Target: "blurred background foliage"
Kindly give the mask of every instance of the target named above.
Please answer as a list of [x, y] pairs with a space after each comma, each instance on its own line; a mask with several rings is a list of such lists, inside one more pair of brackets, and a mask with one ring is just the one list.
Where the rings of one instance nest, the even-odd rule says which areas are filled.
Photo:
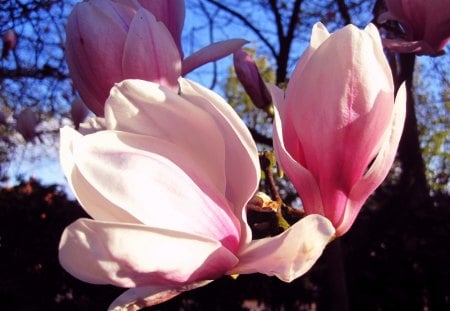
[[[445, 55], [438, 57], [390, 56], [399, 70], [396, 80], [410, 80], [409, 122], [405, 131], [398, 158], [385, 182], [367, 202], [353, 227], [346, 235], [329, 246], [320, 260], [309, 273], [289, 285], [262, 275], [239, 276], [236, 281], [226, 276], [205, 287], [184, 294], [152, 310], [450, 310], [450, 304], [450, 199], [450, 118], [450, 59], [447, 46]], [[59, 266], [57, 254], [59, 239], [64, 227], [77, 218], [87, 216], [78, 205], [67, 197], [64, 185], [47, 185], [52, 179], [50, 167], [54, 167], [57, 160], [59, 126], [70, 124], [70, 104], [75, 96], [64, 58], [65, 23], [76, 1], [48, 0], [0, 0], [0, 34], [13, 29], [17, 35], [17, 45], [8, 55], [0, 60], [0, 111], [5, 117], [5, 122], [0, 122], [0, 267], [0, 310], [105, 310], [109, 304], [122, 290], [113, 287], [90, 285], [74, 279]], [[183, 41], [186, 56], [211, 42], [233, 37], [242, 37], [249, 40], [247, 51], [253, 55], [265, 81], [283, 86], [309, 40], [312, 24], [321, 20], [331, 32], [351, 22], [363, 28], [383, 10], [382, 1], [368, 0], [221, 0], [187, 0], [187, 16]], [[239, 84], [229, 59], [205, 66], [189, 76], [223, 95], [243, 118], [262, 150], [271, 150], [271, 133], [272, 111], [255, 108]], [[39, 121], [35, 136], [25, 139], [17, 129], [18, 115], [26, 108], [32, 109]], [[277, 177], [277, 184], [286, 203], [300, 205], [298, 197], [286, 177]], [[38, 180], [28, 177], [38, 163], [44, 168]]]

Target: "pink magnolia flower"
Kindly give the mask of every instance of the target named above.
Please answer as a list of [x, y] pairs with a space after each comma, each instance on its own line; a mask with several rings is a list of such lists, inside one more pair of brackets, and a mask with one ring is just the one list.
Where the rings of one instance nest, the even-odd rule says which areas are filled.
[[450, 0], [386, 0], [385, 2], [388, 9], [388, 14], [381, 16], [381, 20], [391, 19], [399, 21], [405, 29], [406, 40], [392, 39], [386, 39], [386, 46], [400, 52], [416, 52], [420, 54], [428, 54], [433, 55], [441, 53], [450, 38]]
[[25, 108], [25, 109], [21, 111], [17, 117], [16, 124], [16, 129], [22, 136], [25, 140], [26, 141], [31, 141], [36, 135], [36, 126], [38, 125], [39, 121], [34, 111], [30, 108]]
[[307, 214], [320, 214], [330, 219], [336, 229], [337, 236], [344, 234], [351, 226], [367, 197], [380, 185], [392, 165], [401, 134], [405, 115], [405, 91], [403, 87], [399, 90], [394, 106], [394, 90], [393, 79], [381, 45], [381, 41], [376, 27], [371, 24], [363, 30], [348, 26], [330, 35], [324, 26], [318, 22], [313, 28], [310, 46], [300, 59], [289, 83], [285, 95], [279, 88], [271, 87], [274, 103], [277, 110], [274, 125], [274, 147], [279, 161], [299, 193]]
[[2, 52], [2, 59], [6, 59], [10, 51], [15, 48], [17, 41], [17, 36], [14, 30], [12, 29], [8, 29], [3, 35], [2, 39], [3, 43]]
[[215, 60], [231, 53], [244, 44], [244, 40], [228, 40], [211, 46], [197, 52], [187, 58], [182, 62], [181, 37], [181, 31], [184, 20], [184, 1], [177, 0], [155, 1], [147, 0], [131, 1], [93, 0], [77, 4], [69, 18], [67, 28], [66, 55], [69, 68], [74, 84], [85, 104], [98, 116], [103, 116], [105, 101], [113, 84], [129, 78], [148, 80], [177, 90], [177, 78], [182, 75], [209, 61]]
[[141, 80], [126, 80], [113, 87], [105, 107], [105, 120], [91, 124], [104, 124], [104, 129], [83, 135], [68, 127], [61, 129], [61, 161], [64, 172], [78, 200], [93, 219], [79, 219], [64, 230], [60, 245], [60, 262], [67, 271], [84, 281], [97, 284], [110, 284], [130, 288], [112, 304], [111, 310], [119, 306], [131, 306], [137, 301], [150, 305], [164, 301], [185, 290], [202, 285], [224, 274], [237, 274], [258, 272], [276, 276], [285, 281], [291, 281], [308, 270], [320, 255], [323, 249], [334, 234], [334, 229], [327, 219], [319, 215], [312, 215], [303, 219], [279, 236], [251, 241], [251, 232], [247, 224], [245, 206], [257, 190], [260, 172], [256, 146], [244, 124], [224, 100], [214, 93], [190, 81], [179, 78], [181, 95], [169, 88]]
[[254, 60], [242, 49], [240, 49], [233, 54], [234, 66], [237, 77], [243, 86], [246, 92], [249, 96], [255, 106], [262, 109], [266, 108], [270, 106], [272, 102], [271, 96], [260, 74], [256, 64]]

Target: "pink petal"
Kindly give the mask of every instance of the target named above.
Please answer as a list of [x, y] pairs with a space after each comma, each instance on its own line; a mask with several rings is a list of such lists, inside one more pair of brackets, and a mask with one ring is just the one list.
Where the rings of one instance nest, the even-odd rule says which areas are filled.
[[290, 132], [285, 135], [283, 128], [284, 122], [281, 121], [281, 117], [286, 105], [280, 89], [274, 86], [269, 86], [272, 95], [275, 111], [273, 130], [273, 137], [274, 149], [278, 161], [281, 166], [289, 175], [291, 181], [297, 190], [302, 200], [304, 206], [308, 206], [312, 214], [324, 214], [323, 205], [319, 188], [317, 182], [311, 172], [304, 167], [297, 159], [296, 154], [291, 154], [287, 149], [286, 144], [298, 141], [298, 139], [292, 125], [291, 125], [286, 129]]
[[212, 281], [201, 281], [192, 284], [179, 286], [169, 285], [171, 286], [152, 286], [132, 288], [126, 291], [116, 299], [113, 302], [108, 309], [110, 311], [119, 311], [123, 310], [132, 311], [136, 311], [142, 308], [151, 306], [162, 303], [184, 292], [209, 284]]
[[290, 282], [307, 272], [314, 264], [321, 255], [325, 247], [334, 237], [335, 230], [330, 221], [324, 217], [319, 215], [309, 215], [299, 221], [283, 233], [277, 236], [253, 241], [238, 254], [239, 262], [228, 274], [246, 274], [259, 272], [271, 276], [273, 275], [286, 282]]
[[431, 46], [427, 42], [423, 41], [407, 41], [400, 39], [383, 39], [383, 46], [388, 49], [394, 52], [399, 53], [410, 53], [427, 54], [432, 55], [436, 53]]
[[389, 126], [382, 139], [382, 145], [378, 154], [371, 166], [360, 181], [353, 188], [349, 196], [349, 201], [341, 223], [337, 227], [336, 231], [338, 236], [343, 235], [350, 227], [353, 223], [360, 209], [365, 201], [374, 190], [383, 182], [389, 171], [395, 158], [397, 149], [402, 133], [406, 112], [406, 89], [404, 83], [398, 91], [396, 96], [393, 114]]
[[85, 179], [76, 166], [75, 161], [73, 146], [83, 139], [83, 136], [73, 129], [68, 127], [65, 127], [60, 130], [60, 163], [67, 180], [72, 191], [73, 192], [85, 211], [92, 217], [98, 220], [109, 221], [119, 221], [133, 223], [139, 223], [141, 222], [124, 210], [118, 207], [108, 200], [100, 193]]
[[[115, 206], [128, 213], [143, 223], [149, 226], [168, 229], [200, 235], [220, 241], [232, 251], [236, 250], [239, 243], [240, 227], [238, 220], [222, 194], [212, 187], [209, 181], [201, 178], [194, 180], [191, 176], [207, 176], [202, 170], [202, 163], [186, 154], [183, 149], [175, 144], [154, 137], [121, 132], [104, 131], [89, 135], [74, 143], [73, 152], [76, 166], [88, 186], [94, 189]], [[181, 168], [185, 167], [187, 171]]]
[[182, 69], [182, 74], [183, 76], [195, 69], [209, 62], [215, 61], [228, 55], [233, 53], [247, 43], [247, 41], [243, 39], [230, 39], [228, 40], [220, 41], [203, 48], [183, 60]]
[[87, 282], [97, 284], [111, 284], [123, 287], [164, 286], [190, 284], [197, 281], [217, 278], [237, 263], [237, 258], [218, 242], [201, 236], [191, 235], [173, 230], [155, 228], [139, 225], [121, 223], [101, 222], [88, 219], [79, 219], [64, 230], [59, 247], [59, 260], [64, 269], [76, 277]]
[[181, 96], [189, 100], [192, 104], [206, 112], [212, 117], [222, 133], [225, 143], [225, 161], [226, 187], [225, 195], [234, 210], [234, 214], [241, 220], [241, 228], [246, 228], [246, 230], [242, 229], [241, 244], [246, 242], [251, 236], [246, 221], [245, 205], [251, 199], [258, 187], [260, 176], [260, 168], [257, 147], [248, 129], [236, 113], [225, 100], [213, 92], [193, 82], [186, 79], [179, 79], [180, 87], [182, 93]]
[[78, 4], [69, 18], [67, 27], [66, 56], [71, 76], [75, 86], [86, 105], [98, 116], [103, 116], [104, 103], [114, 83], [122, 80], [122, 69], [120, 65], [122, 60], [123, 48], [130, 21], [134, 13], [129, 7], [103, 0], [97, 0]]
[[[268, 84], [269, 89], [272, 95], [273, 102], [275, 109], [277, 115], [279, 120], [283, 120], [278, 133], [283, 135], [279, 137], [282, 141], [283, 146], [282, 148], [286, 150], [291, 158], [300, 163], [304, 163], [304, 155], [301, 149], [301, 144], [298, 138], [291, 115], [286, 112], [287, 108], [287, 102], [284, 98], [284, 92], [275, 85]], [[296, 70], [300, 68], [300, 66], [297, 66]]]
[[102, 130], [106, 130], [106, 121], [104, 118], [98, 117], [92, 117], [87, 120], [87, 122], [81, 123], [78, 131], [83, 135], [91, 134]]
[[185, 0], [139, 0], [139, 2], [143, 7], [151, 12], [155, 16], [157, 20], [162, 22], [167, 27], [171, 34], [178, 48], [181, 58], [183, 58], [183, 54], [181, 44], [181, 36], [184, 23], [185, 15]]
[[[315, 51], [319, 48], [321, 44], [329, 38], [330, 34], [326, 28], [322, 23], [318, 22], [313, 27], [309, 46], [302, 55], [297, 63], [294, 71], [292, 74], [291, 80], [299, 79], [296, 77], [300, 76], [305, 66], [308, 62]], [[290, 84], [288, 84], [288, 90]]]
[[211, 187], [215, 186], [218, 192], [225, 193], [226, 179], [224, 164], [225, 160], [225, 142], [223, 134], [215, 119], [207, 112], [170, 90], [150, 82], [138, 80], [127, 80], [115, 86], [112, 90], [106, 106], [107, 125], [109, 129], [141, 134], [158, 138], [177, 145], [179, 150], [189, 161], [185, 164], [179, 163], [186, 172], [191, 172], [190, 176], [196, 180], [200, 179]]
[[180, 79], [181, 96], [189, 100], [192, 104], [201, 109], [210, 115], [219, 128], [225, 142], [225, 168], [227, 184], [227, 198], [232, 202], [235, 207], [240, 208], [253, 196], [258, 186], [260, 175], [260, 170], [258, 152], [256, 145], [247, 127], [237, 114], [226, 101], [214, 92], [194, 82], [184, 79]]
[[131, 22], [128, 34], [124, 46], [122, 62], [123, 79], [114, 82], [129, 78], [141, 79], [158, 83], [169, 87], [175, 90], [177, 89], [177, 79], [181, 73], [181, 57], [170, 33], [165, 26], [161, 22], [157, 22], [154, 16], [146, 10], [141, 8], [136, 13]]

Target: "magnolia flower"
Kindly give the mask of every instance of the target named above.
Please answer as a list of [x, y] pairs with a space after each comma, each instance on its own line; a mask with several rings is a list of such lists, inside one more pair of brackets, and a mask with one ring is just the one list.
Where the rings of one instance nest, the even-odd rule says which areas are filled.
[[21, 111], [17, 117], [16, 124], [16, 129], [22, 136], [25, 140], [26, 141], [31, 141], [36, 135], [36, 126], [38, 125], [39, 121], [34, 111], [30, 108], [25, 108], [25, 109]]
[[386, 176], [394, 159], [404, 123], [406, 96], [404, 86], [399, 91], [394, 105], [394, 88], [392, 75], [383, 51], [377, 28], [371, 24], [362, 31], [351, 25], [330, 35], [324, 26], [318, 22], [313, 28], [310, 46], [300, 59], [289, 83], [285, 95], [282, 90], [271, 86], [274, 103], [277, 110], [274, 125], [274, 146], [277, 158], [299, 193], [307, 214], [321, 214], [328, 218], [336, 229], [337, 236], [343, 235], [351, 226], [366, 199], [380, 184]]
[[269, 92], [260, 74], [256, 64], [252, 58], [242, 49], [237, 50], [233, 55], [234, 65], [236, 75], [239, 80], [255, 106], [262, 109], [269, 107], [271, 104], [271, 97]]
[[237, 274], [258, 272], [276, 276], [285, 281], [291, 281], [307, 271], [321, 254], [324, 247], [334, 235], [334, 229], [327, 219], [319, 215], [312, 215], [301, 220], [279, 236], [251, 241], [251, 232], [247, 224], [245, 206], [257, 190], [260, 172], [256, 146], [244, 124], [224, 100], [214, 93], [190, 81], [179, 78], [181, 95], [169, 88], [141, 80], [126, 80], [113, 87], [105, 107], [105, 119], [100, 122], [93, 122], [98, 130], [84, 136], [68, 126], [61, 130], [61, 161], [64, 172], [78, 200], [93, 219], [79, 219], [64, 230], [60, 245], [60, 262], [67, 271], [84, 281], [97, 284], [110, 284], [130, 288], [111, 305], [111, 310], [117, 307], [145, 306], [162, 302], [186, 290], [203, 285], [224, 274]]
[[70, 111], [72, 120], [75, 126], [75, 128], [78, 128], [80, 124], [81, 123], [85, 120], [89, 113], [89, 110], [81, 99], [77, 97], [72, 102]]
[[387, 47], [399, 52], [415, 52], [422, 54], [436, 55], [442, 52], [445, 46], [450, 39], [450, 0], [386, 0], [385, 2], [389, 12], [380, 16], [380, 21], [391, 20], [397, 20], [404, 28], [406, 35], [406, 40], [394, 39], [386, 39], [384, 43]]
[[109, 94], [111, 87], [116, 83], [129, 78], [141, 79], [158, 83], [176, 90], [178, 77], [209, 61], [215, 60], [231, 53], [244, 44], [244, 40], [229, 40], [212, 45], [194, 54], [182, 61], [182, 53], [180, 40], [182, 27], [184, 20], [184, 2], [180, 0], [152, 1], [148, 0], [130, 1], [93, 0], [77, 4], [69, 18], [67, 28], [66, 56], [70, 72], [75, 86], [86, 105], [98, 116], [103, 116], [105, 101]]
[[6, 59], [10, 51], [15, 48], [17, 41], [17, 36], [14, 30], [12, 29], [8, 29], [3, 35], [2, 39], [3, 43], [2, 52], [2, 59]]

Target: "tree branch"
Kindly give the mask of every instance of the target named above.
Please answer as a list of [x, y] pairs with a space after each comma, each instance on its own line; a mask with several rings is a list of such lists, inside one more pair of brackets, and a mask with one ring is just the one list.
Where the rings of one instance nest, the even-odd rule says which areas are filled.
[[301, 7], [302, 0], [296, 0], [295, 4], [294, 5], [293, 10], [290, 21], [286, 37], [289, 42], [289, 46], [294, 38], [295, 30], [299, 21], [300, 5]]
[[346, 25], [352, 23], [348, 8], [346, 4], [345, 5], [345, 0], [336, 0], [337, 4], [338, 4], [338, 8], [341, 15], [344, 20]]
[[242, 22], [255, 33], [255, 34], [266, 46], [270, 51], [275, 58], [277, 57], [277, 53], [275, 49], [272, 44], [268, 41], [268, 39], [263, 36], [259, 29], [254, 26], [247, 18], [238, 12], [228, 7], [221, 3], [220, 3], [215, 0], [204, 0], [210, 3], [227, 12]]
[[10, 79], [15, 80], [23, 78], [32, 78], [39, 79], [50, 78], [54, 78], [60, 81], [64, 80], [69, 78], [68, 74], [62, 72], [57, 68], [46, 65], [42, 68], [26, 68], [10, 69], [0, 68], [0, 79]]
[[280, 42], [284, 39], [284, 31], [281, 16], [278, 8], [276, 4], [277, 4], [277, 0], [270, 0], [269, 3], [275, 18], [276, 25], [278, 37]]
[[254, 129], [253, 128], [249, 128], [249, 130], [252, 136], [256, 143], [258, 143], [266, 145], [271, 147], [273, 146], [272, 139], [261, 134]]

